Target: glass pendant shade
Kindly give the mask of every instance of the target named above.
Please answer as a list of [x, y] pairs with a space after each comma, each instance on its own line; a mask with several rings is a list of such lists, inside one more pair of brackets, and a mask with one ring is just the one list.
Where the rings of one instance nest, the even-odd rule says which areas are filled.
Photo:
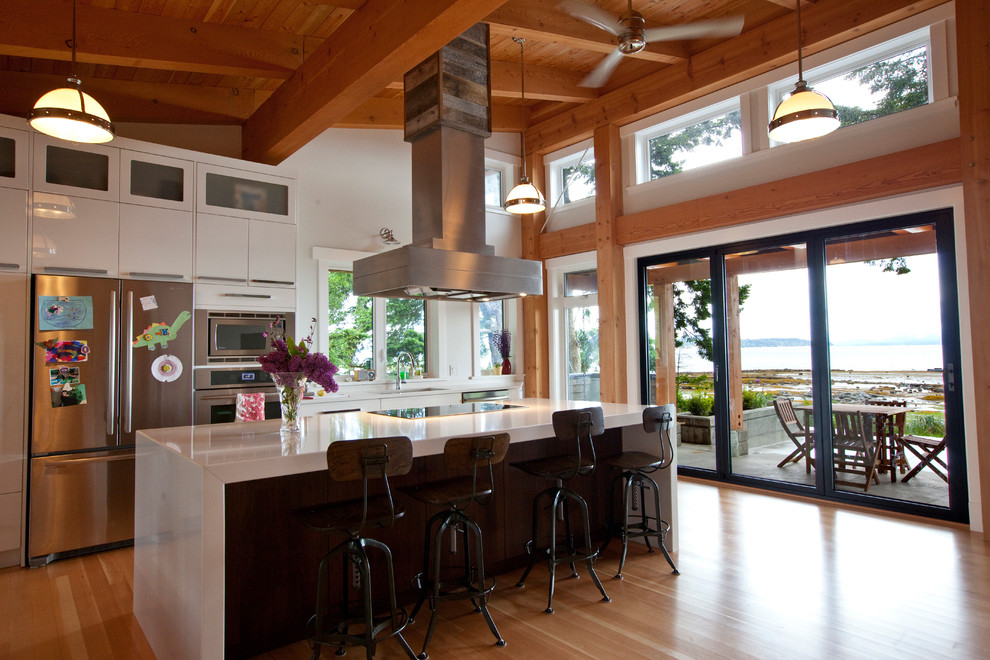
[[793, 93], [778, 105], [769, 126], [769, 137], [777, 142], [789, 143], [823, 136], [835, 130], [840, 124], [836, 110], [827, 96], [809, 89], [803, 80], [799, 80]]
[[544, 211], [546, 207], [546, 202], [541, 192], [529, 181], [528, 177], [522, 176], [519, 182], [509, 193], [505, 200], [503, 207], [507, 212], [515, 214], [530, 214]]
[[112, 140], [115, 135], [115, 130], [106, 111], [95, 99], [81, 90], [77, 79], [70, 78], [69, 83], [75, 86], [55, 89], [42, 96], [37, 102], [29, 115], [29, 124], [38, 131], [54, 137], [77, 143], [103, 143]]

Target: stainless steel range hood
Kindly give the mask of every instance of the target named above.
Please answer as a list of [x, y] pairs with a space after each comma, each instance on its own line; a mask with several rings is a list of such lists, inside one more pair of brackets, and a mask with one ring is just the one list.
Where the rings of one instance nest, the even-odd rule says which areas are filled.
[[538, 261], [494, 256], [494, 248], [486, 243], [484, 188], [484, 139], [490, 135], [490, 85], [487, 25], [479, 23], [405, 75], [405, 140], [412, 143], [412, 244], [354, 262], [354, 294], [380, 297], [479, 301], [503, 299], [542, 294], [542, 264]]

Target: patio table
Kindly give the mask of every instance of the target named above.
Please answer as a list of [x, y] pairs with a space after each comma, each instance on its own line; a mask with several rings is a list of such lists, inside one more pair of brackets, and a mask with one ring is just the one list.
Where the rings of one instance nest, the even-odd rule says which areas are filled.
[[[902, 424], [888, 424], [888, 417], [893, 418], [905, 415], [906, 407], [899, 406], [868, 404], [832, 403], [831, 408], [833, 412], [862, 413], [873, 415], [876, 419], [874, 426], [876, 438], [881, 449], [880, 459], [877, 468], [881, 473], [889, 471], [891, 482], [896, 482], [896, 465], [898, 460], [899, 444], [899, 439], [894, 429], [902, 427]], [[813, 406], [808, 404], [794, 406], [795, 410], [803, 411], [805, 428], [810, 428]], [[887, 433], [890, 428], [892, 433]]]

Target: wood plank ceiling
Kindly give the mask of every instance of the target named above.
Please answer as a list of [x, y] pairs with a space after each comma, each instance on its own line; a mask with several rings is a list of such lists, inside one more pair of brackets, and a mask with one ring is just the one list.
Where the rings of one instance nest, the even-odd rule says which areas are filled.
[[[86, 89], [102, 102], [114, 121], [242, 125], [245, 158], [276, 164], [329, 127], [401, 128], [401, 75], [471, 25], [482, 20], [491, 25], [493, 120], [495, 130], [520, 131], [525, 120], [529, 148], [542, 153], [590, 136], [595, 127], [609, 123], [620, 125], [796, 60], [795, 0], [633, 0], [650, 28], [735, 15], [745, 16], [742, 35], [730, 38], [654, 43], [638, 54], [625, 57], [605, 87], [590, 90], [578, 84], [616, 46], [617, 38], [561, 11], [556, 0], [77, 0], [77, 71]], [[4, 0], [0, 37], [0, 113], [24, 117], [34, 102], [71, 73], [71, 0]], [[945, 2], [940, 0], [802, 0], [805, 53], [818, 51]], [[519, 47], [511, 37], [526, 37], [526, 117], [520, 109]], [[626, 13], [628, 0], [586, 0], [616, 15]]]

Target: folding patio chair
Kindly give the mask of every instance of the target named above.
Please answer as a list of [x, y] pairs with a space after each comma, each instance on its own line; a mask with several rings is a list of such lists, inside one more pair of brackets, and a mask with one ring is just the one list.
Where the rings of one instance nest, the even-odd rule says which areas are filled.
[[804, 459], [806, 466], [806, 473], [810, 474], [811, 468], [814, 464], [814, 460], [811, 455], [814, 447], [813, 438], [813, 428], [805, 429], [795, 414], [791, 399], [787, 398], [779, 398], [772, 401], [779, 421], [787, 435], [796, 447], [786, 458], [779, 463], [777, 467], [780, 468], [791, 462], [797, 463]]

